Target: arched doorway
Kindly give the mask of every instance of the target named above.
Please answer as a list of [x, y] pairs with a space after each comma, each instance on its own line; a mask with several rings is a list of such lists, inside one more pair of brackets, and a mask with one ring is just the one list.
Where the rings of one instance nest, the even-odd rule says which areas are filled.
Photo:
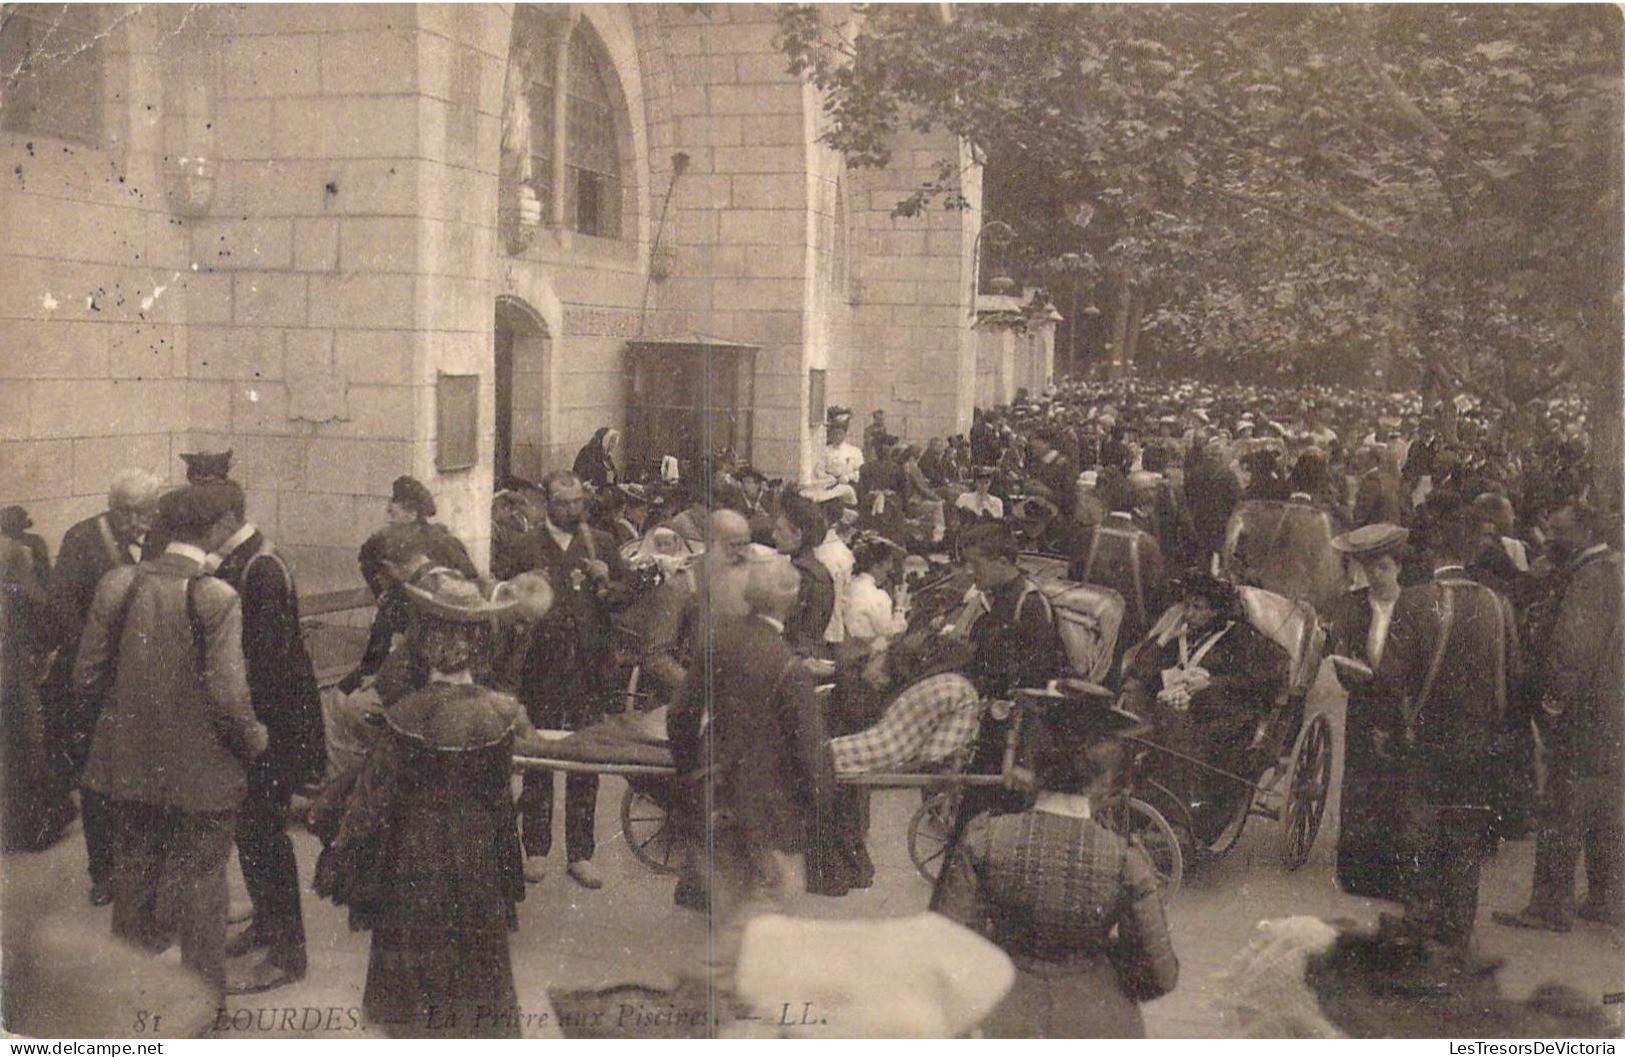
[[545, 474], [547, 451], [547, 397], [552, 344], [545, 322], [531, 307], [517, 297], [498, 297], [495, 310], [495, 414], [494, 475], [499, 488], [508, 477], [519, 476], [536, 482]]

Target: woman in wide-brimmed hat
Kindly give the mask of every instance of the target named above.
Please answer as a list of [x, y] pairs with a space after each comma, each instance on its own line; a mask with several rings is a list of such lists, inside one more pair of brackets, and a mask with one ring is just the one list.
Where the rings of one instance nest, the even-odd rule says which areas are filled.
[[546, 605], [548, 600], [516, 589], [487, 602], [477, 583], [446, 573], [428, 587], [402, 586], [413, 609], [410, 646], [429, 668], [429, 684], [397, 701], [384, 715], [385, 728], [350, 792], [338, 831], [317, 865], [316, 891], [351, 910], [351, 927], [373, 931], [363, 1006], [367, 1018], [393, 1034], [408, 1036], [518, 1037], [520, 1025], [507, 933], [517, 927], [516, 904], [525, 897], [521, 854], [509, 784], [515, 745], [539, 751], [541, 742], [516, 699], [474, 684], [471, 671], [488, 641], [491, 624]]
[[1329, 614], [1328, 650], [1338, 678], [1348, 692], [1345, 731], [1346, 742], [1337, 855], [1337, 881], [1346, 892], [1371, 898], [1399, 900], [1403, 875], [1402, 850], [1395, 842], [1406, 805], [1398, 771], [1402, 743], [1398, 704], [1374, 693], [1371, 680], [1382, 656], [1400, 589], [1399, 576], [1409, 532], [1393, 524], [1366, 525], [1334, 538], [1332, 546], [1364, 571], [1368, 586], [1346, 593]]

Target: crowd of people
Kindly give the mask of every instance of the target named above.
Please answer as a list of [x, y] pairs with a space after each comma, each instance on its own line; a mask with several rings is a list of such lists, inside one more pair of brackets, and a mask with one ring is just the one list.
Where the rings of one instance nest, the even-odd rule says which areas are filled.
[[[903, 443], [878, 410], [855, 443], [850, 411], [830, 408], [824, 445], [805, 480], [775, 479], [724, 451], [690, 464], [625, 467], [617, 430], [599, 429], [567, 473], [498, 482], [488, 574], [441, 524], [431, 490], [403, 476], [358, 560], [378, 607], [362, 659], [338, 685], [353, 707], [324, 719], [289, 566], [250, 521], [226, 453], [188, 456], [188, 485], [165, 492], [150, 472], [120, 473], [104, 512], [69, 529], [54, 563], [20, 507], [0, 512], [6, 607], [5, 845], [47, 848], [81, 815], [94, 905], [112, 902], [114, 934], [149, 951], [171, 946], [222, 996], [277, 988], [307, 973], [297, 867], [285, 825], [292, 796], [314, 790], [310, 822], [324, 844], [316, 885], [373, 935], [365, 1001], [368, 1018], [400, 1034], [517, 1034], [516, 1006], [507, 942], [527, 886], [545, 878], [553, 840], [554, 774], [527, 767], [517, 798], [509, 787], [512, 755], [544, 752], [540, 730], [583, 730], [626, 705], [663, 711], [678, 782], [670, 807], [684, 856], [673, 900], [720, 923], [694, 976], [727, 988], [748, 921], [805, 891], [834, 897], [871, 885], [866, 796], [835, 775], [962, 763], [967, 775], [1004, 771], [1013, 697], [1035, 687], [1065, 698], [1071, 668], [1051, 602], [1022, 564], [1028, 550], [1062, 558], [1068, 579], [1117, 591], [1124, 608], [1111, 675], [1121, 708], [1057, 710], [1045, 721], [1032, 788], [967, 788], [933, 908], [996, 943], [1016, 964], [1016, 983], [983, 1028], [1007, 1035], [1143, 1034], [1136, 1004], [1174, 988], [1178, 969], [1150, 862], [1092, 811], [1122, 780], [1121, 730], [1147, 730], [1245, 772], [1261, 700], [1285, 678], [1285, 655], [1248, 626], [1238, 592], [1250, 570], [1224, 560], [1237, 510], [1253, 502], [1318, 511], [1357, 588], [1320, 613], [1349, 703], [1337, 879], [1347, 891], [1398, 903], [1404, 929], [1470, 966], [1480, 866], [1501, 839], [1537, 835], [1530, 903], [1494, 914], [1502, 926], [1554, 930], [1625, 919], [1619, 517], [1593, 490], [1583, 408], [1563, 399], [1505, 411], [1463, 400], [1427, 406], [1417, 393], [1081, 382], [977, 413], [968, 434]], [[564, 778], [565, 874], [585, 890], [605, 884], [593, 862], [598, 776], [577, 770]], [[246, 928], [228, 938], [225, 871], [235, 842], [254, 909]], [[926, 614], [925, 596], [951, 565], [969, 586], [959, 618]], [[334, 725], [348, 715], [360, 750], [339, 761]], [[1575, 900], [1575, 866], [1585, 857], [1586, 896]]]

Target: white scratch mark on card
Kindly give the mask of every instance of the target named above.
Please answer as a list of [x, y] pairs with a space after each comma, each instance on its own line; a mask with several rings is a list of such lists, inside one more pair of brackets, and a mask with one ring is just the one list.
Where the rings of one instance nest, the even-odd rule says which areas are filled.
[[54, 311], [59, 305], [58, 300], [53, 297], [49, 291], [46, 291], [41, 298], [41, 304], [44, 309], [48, 311]]

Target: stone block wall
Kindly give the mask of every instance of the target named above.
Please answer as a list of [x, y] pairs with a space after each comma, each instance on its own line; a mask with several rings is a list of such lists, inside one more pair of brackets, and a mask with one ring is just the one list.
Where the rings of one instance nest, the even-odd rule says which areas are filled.
[[[969, 259], [980, 225], [980, 172], [959, 143], [944, 135], [909, 132], [901, 135], [888, 168], [855, 172], [854, 189], [857, 296], [854, 343], [859, 353], [853, 374], [860, 393], [873, 394], [866, 405], [854, 408], [866, 420], [869, 409], [886, 409], [891, 430], [910, 441], [922, 443], [931, 436], [965, 432], [969, 428], [976, 381], [975, 335], [972, 329], [975, 288]], [[894, 205], [922, 183], [933, 178], [942, 161], [958, 163], [961, 192], [976, 208], [948, 211], [936, 205], [914, 218], [891, 217]]]
[[[102, 39], [105, 117], [94, 144], [0, 133], [8, 174], [0, 185], [0, 445], [0, 501], [26, 503], [53, 544], [70, 522], [99, 510], [111, 473], [133, 463], [180, 481], [179, 451], [231, 447], [255, 518], [294, 559], [307, 593], [355, 585], [355, 549], [378, 524], [394, 477], [412, 472], [436, 493], [443, 520], [485, 559], [494, 433], [493, 321], [498, 296], [521, 301], [544, 335], [518, 401], [542, 468], [565, 467], [595, 428], [624, 422], [624, 348], [630, 340], [708, 337], [757, 345], [754, 460], [773, 474], [804, 477], [822, 431], [808, 422], [808, 368], [828, 370], [828, 401], [891, 411], [897, 428], [919, 437], [967, 421], [975, 381], [966, 298], [974, 213], [892, 222], [888, 210], [940, 154], [929, 140], [908, 144], [886, 174], [852, 174], [821, 144], [818, 101], [773, 48], [774, 12], [766, 7], [578, 6], [610, 56], [628, 121], [622, 152], [624, 238], [599, 240], [548, 227], [518, 255], [497, 239], [501, 114], [513, 12], [510, 5], [113, 6], [120, 28]], [[480, 375], [479, 465], [467, 471], [436, 472], [436, 379], [441, 372]], [[176, 159], [208, 158], [207, 178], [188, 184], [174, 176]], [[688, 169], [673, 182], [673, 154], [681, 151]], [[661, 252], [659, 277], [649, 274], [657, 234]]]
[[798, 478], [808, 471], [807, 382], [809, 347], [829, 344], [816, 331], [809, 335], [809, 309], [813, 279], [806, 95], [802, 85], [788, 75], [773, 43], [774, 13], [771, 8], [742, 5], [699, 12], [665, 5], [638, 9], [643, 37], [654, 48], [672, 86], [669, 97], [659, 101], [670, 149], [661, 153], [654, 185], [663, 195], [671, 151], [688, 154], [689, 166], [673, 189], [664, 237], [673, 252], [672, 276], [653, 290], [654, 334], [694, 333], [757, 346], [752, 460], [771, 473]]
[[101, 67], [100, 118], [89, 123], [1, 131], [0, 239], [0, 503], [23, 503], [54, 550], [67, 526], [104, 508], [108, 482], [119, 469], [138, 465], [175, 480], [189, 417], [189, 352], [184, 287], [189, 259], [185, 229], [166, 205], [167, 136], [162, 62], [173, 53], [173, 22], [164, 11], [111, 6], [86, 10], [87, 33], [96, 39], [68, 66], [47, 71], [47, 77], [84, 77], [92, 64]]

